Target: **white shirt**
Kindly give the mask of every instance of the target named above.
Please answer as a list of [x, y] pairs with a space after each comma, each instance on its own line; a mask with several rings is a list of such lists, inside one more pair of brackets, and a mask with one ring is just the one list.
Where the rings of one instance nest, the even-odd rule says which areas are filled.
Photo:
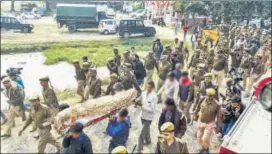
[[153, 91], [149, 93], [146, 92], [148, 91], [144, 91], [141, 95], [142, 99], [142, 103], [141, 118], [145, 120], [152, 120], [154, 116], [155, 112], [156, 105], [158, 102], [157, 94]]
[[174, 99], [174, 95], [175, 89], [177, 89], [179, 86], [179, 84], [177, 80], [176, 79], [173, 81], [169, 81], [171, 80], [167, 79], [164, 84], [163, 86], [163, 90], [162, 95], [166, 100], [166, 98], [170, 98]]

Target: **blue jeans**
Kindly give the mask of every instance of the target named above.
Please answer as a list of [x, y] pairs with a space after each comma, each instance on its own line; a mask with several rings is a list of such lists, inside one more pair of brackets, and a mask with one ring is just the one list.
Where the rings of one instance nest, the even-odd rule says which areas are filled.
[[112, 150], [117, 147], [119, 146], [123, 146], [126, 147], [126, 145], [119, 145], [115, 144], [112, 140], [110, 140], [109, 149], [108, 147], [108, 152], [111, 154]]
[[232, 120], [228, 123], [223, 123], [222, 126], [221, 132], [222, 136], [224, 136], [228, 134], [228, 133], [235, 123], [235, 122], [236, 121]]
[[144, 79], [140, 78], [136, 80], [136, 81], [139, 86], [143, 84]]

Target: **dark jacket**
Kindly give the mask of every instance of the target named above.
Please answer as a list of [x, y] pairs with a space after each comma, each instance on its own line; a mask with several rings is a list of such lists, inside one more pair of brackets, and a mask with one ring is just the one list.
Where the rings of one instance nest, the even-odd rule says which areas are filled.
[[175, 136], [176, 137], [180, 138], [185, 134], [187, 127], [186, 119], [184, 115], [181, 110], [180, 110], [176, 107], [171, 111], [172, 113], [171, 120], [169, 121], [166, 120], [166, 116], [167, 110], [165, 108], [163, 109], [159, 119], [159, 130], [161, 126], [166, 122], [172, 122], [174, 124], [175, 128], [174, 130]]
[[85, 154], [91, 154], [93, 153], [92, 149], [92, 145], [90, 140], [88, 136], [84, 133], [80, 133], [82, 134], [76, 139], [70, 136], [71, 137], [64, 137], [63, 142], [63, 144], [62, 142], [64, 150], [63, 153], [68, 153]]
[[126, 142], [128, 138], [129, 134], [129, 129], [131, 128], [131, 124], [129, 120], [118, 122], [116, 117], [115, 120], [108, 123], [107, 129], [107, 133], [112, 137], [112, 141], [116, 144], [121, 145], [125, 145]]
[[146, 75], [146, 70], [145, 69], [142, 61], [138, 60], [139, 61], [136, 61], [134, 65], [134, 70], [133, 68], [136, 79], [143, 79]]

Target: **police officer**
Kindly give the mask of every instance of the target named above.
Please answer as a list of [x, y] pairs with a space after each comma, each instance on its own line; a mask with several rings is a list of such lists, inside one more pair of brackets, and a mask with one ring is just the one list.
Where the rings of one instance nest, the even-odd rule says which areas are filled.
[[61, 147], [60, 143], [56, 141], [56, 140], [52, 135], [50, 131], [51, 131], [51, 124], [53, 121], [53, 117], [49, 108], [40, 104], [40, 100], [38, 95], [34, 95], [30, 97], [29, 100], [31, 103], [31, 107], [29, 116], [23, 127], [19, 132], [19, 136], [21, 136], [24, 130], [33, 122], [34, 122], [34, 124], [38, 129], [39, 137], [40, 137], [38, 145], [38, 153], [44, 153], [45, 151], [46, 146], [48, 143], [51, 144], [57, 148], [59, 154]]
[[154, 55], [152, 51], [150, 51], [145, 59], [145, 63], [146, 75], [146, 82], [151, 81], [149, 80], [153, 80], [152, 79], [154, 68], [156, 68], [159, 73], [159, 70], [158, 63], [157, 63]]
[[114, 62], [114, 58], [110, 57], [109, 59], [108, 57], [107, 63], [108, 64], [106, 64], [108, 69], [111, 75], [113, 73], [118, 74], [118, 65]]
[[118, 82], [118, 78], [117, 74], [114, 73], [110, 75], [110, 80], [111, 80], [108, 86], [107, 87], [107, 91], [106, 89], [105, 95], [114, 95], [115, 94], [114, 87], [113, 89], [114, 84]]
[[198, 64], [199, 64], [200, 50], [201, 49], [196, 49], [194, 53], [191, 58], [191, 60], [188, 66], [188, 70], [189, 68], [190, 70], [189, 76], [190, 74], [191, 78], [196, 69]]
[[159, 91], [163, 85], [167, 77], [168, 72], [171, 71], [171, 63], [167, 60], [167, 56], [163, 55], [160, 60], [161, 60], [161, 64], [159, 70], [161, 71], [158, 74], [159, 78], [157, 86], [157, 91]]
[[59, 111], [59, 105], [57, 97], [54, 90], [53, 91], [52, 84], [50, 87], [49, 84], [50, 80], [48, 76], [46, 76], [41, 78], [40, 79], [40, 83], [42, 87], [42, 93], [44, 101], [44, 102], [50, 109], [52, 113], [52, 115], [56, 115]]
[[222, 116], [219, 103], [218, 102], [215, 98], [216, 92], [214, 89], [210, 88], [206, 90], [206, 93], [208, 95], [200, 100], [198, 106], [194, 112], [198, 115], [198, 123], [199, 123], [198, 127], [197, 138], [197, 142], [200, 154], [201, 153], [209, 153], [210, 141], [211, 136], [213, 132], [215, 123], [215, 118], [217, 118], [218, 124], [216, 131], [218, 133], [222, 125]]
[[212, 88], [216, 90], [216, 95], [215, 95], [216, 97], [214, 98], [218, 99], [218, 86], [213, 84], [212, 82], [212, 78], [213, 74], [211, 73], [206, 73], [204, 76], [204, 80], [200, 82], [200, 90], [199, 88], [200, 95], [201, 97], [206, 96], [206, 90], [210, 88]]
[[228, 65], [227, 60], [223, 54], [223, 51], [221, 50], [220, 49], [217, 53], [217, 55], [215, 59], [215, 61], [212, 72], [214, 75], [214, 81], [215, 85], [220, 85], [222, 82], [225, 76], [226, 73], [227, 75], [228, 69]]
[[90, 95], [91, 100], [92, 99], [97, 98], [101, 96], [101, 87], [102, 83], [99, 77], [97, 77], [97, 72], [96, 68], [90, 68], [90, 77], [88, 81], [87, 80], [88, 93], [86, 93], [85, 99], [88, 99]]
[[174, 131], [175, 127], [173, 123], [169, 122], [165, 122], [160, 128], [161, 134], [159, 137], [155, 151], [155, 153], [159, 154], [170, 153], [181, 153], [181, 154], [185, 153], [189, 153], [187, 146], [187, 144], [174, 136]]
[[132, 66], [133, 64], [132, 58], [130, 56], [130, 50], [129, 52], [128, 50], [124, 52], [123, 55], [123, 64], [128, 63]]
[[80, 95], [82, 100], [81, 101], [85, 100], [84, 99], [84, 90], [86, 77], [83, 69], [80, 67], [79, 62], [78, 60], [74, 60], [73, 62], [74, 68], [75, 66], [75, 70], [76, 76], [75, 77], [77, 81], [78, 86], [77, 87], [77, 94]]
[[2, 79], [2, 82], [4, 86], [4, 93], [7, 97], [8, 98], [7, 103], [10, 104], [10, 107], [8, 115], [7, 127], [1, 135], [1, 137], [10, 137], [11, 135], [11, 129], [14, 123], [15, 119], [16, 116], [20, 116], [24, 118], [22, 119], [25, 120], [24, 110], [23, 104], [25, 96], [23, 89], [18, 85], [16, 83], [12, 83], [10, 78], [8, 77], [6, 77]]
[[141, 90], [138, 84], [137, 83], [135, 75], [131, 72], [131, 67], [132, 67], [130, 63], [124, 63], [122, 67], [122, 72], [120, 76], [120, 79], [123, 85], [124, 85], [124, 89], [127, 90], [134, 87], [138, 92], [139, 96], [141, 94]]
[[241, 63], [240, 67], [242, 68], [244, 72], [243, 75], [243, 87], [246, 88], [247, 84], [247, 79], [249, 76], [249, 74], [252, 62], [253, 62], [253, 59], [248, 52], [250, 51], [246, 50], [245, 50]]

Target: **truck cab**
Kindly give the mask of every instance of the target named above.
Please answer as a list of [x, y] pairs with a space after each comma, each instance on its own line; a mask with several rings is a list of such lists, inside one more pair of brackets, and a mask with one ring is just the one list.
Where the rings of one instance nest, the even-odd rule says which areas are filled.
[[271, 70], [261, 77], [255, 86], [254, 92], [250, 101], [246, 108], [242, 114], [233, 127], [224, 139], [224, 141], [221, 146], [219, 150], [219, 154], [225, 154], [248, 153], [271, 153], [271, 105], [272, 87]]
[[133, 34], [145, 34], [143, 35], [148, 36], [152, 37], [155, 36], [156, 32], [155, 28], [153, 27], [149, 27], [145, 26], [143, 20], [139, 19], [122, 19], [120, 20], [119, 29], [119, 35], [124, 38], [128, 38]]

